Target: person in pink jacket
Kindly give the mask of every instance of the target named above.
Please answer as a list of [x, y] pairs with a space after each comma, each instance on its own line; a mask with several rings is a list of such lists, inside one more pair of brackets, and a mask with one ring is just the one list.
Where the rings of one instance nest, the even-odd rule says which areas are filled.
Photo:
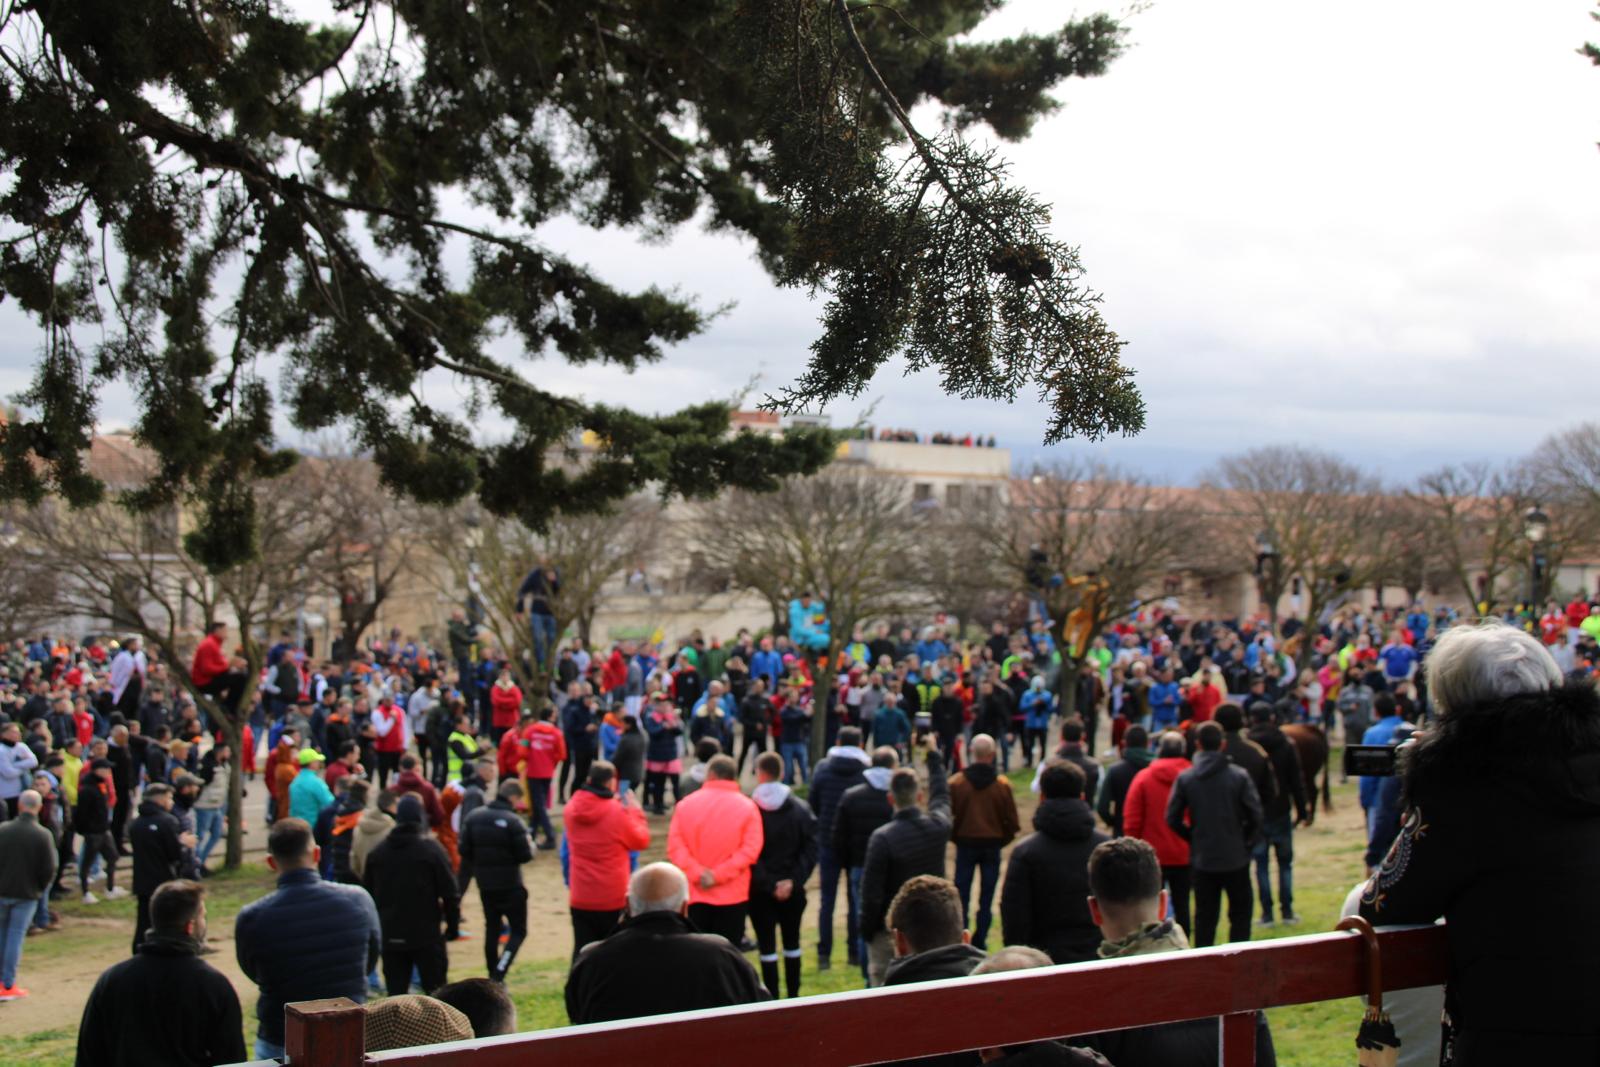
[[699, 789], [680, 800], [675, 807], [668, 835], [668, 858], [684, 872], [690, 882], [689, 919], [701, 932], [720, 934], [737, 946], [743, 939], [752, 867], [761, 854], [764, 838], [759, 808], [738, 790], [736, 763], [726, 754], [715, 756], [707, 765], [706, 781]]

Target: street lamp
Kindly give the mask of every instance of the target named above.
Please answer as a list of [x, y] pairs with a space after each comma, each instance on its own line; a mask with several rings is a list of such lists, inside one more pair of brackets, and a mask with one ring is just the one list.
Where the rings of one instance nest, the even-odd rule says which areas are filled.
[[1530, 556], [1528, 572], [1528, 596], [1527, 601], [1530, 612], [1537, 618], [1537, 605], [1542, 587], [1547, 558], [1543, 547], [1549, 534], [1549, 517], [1536, 503], [1524, 512], [1524, 535], [1530, 546]]

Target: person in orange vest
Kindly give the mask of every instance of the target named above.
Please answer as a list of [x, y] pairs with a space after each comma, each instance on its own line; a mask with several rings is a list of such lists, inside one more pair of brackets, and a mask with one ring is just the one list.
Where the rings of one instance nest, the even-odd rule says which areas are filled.
[[553, 850], [558, 847], [549, 814], [551, 785], [558, 765], [567, 758], [567, 748], [563, 732], [551, 721], [555, 715], [555, 706], [546, 704], [541, 711], [540, 716], [523, 734], [527, 744], [524, 756], [522, 775], [530, 802], [530, 827], [542, 833], [544, 839], [536, 846], [542, 849]]

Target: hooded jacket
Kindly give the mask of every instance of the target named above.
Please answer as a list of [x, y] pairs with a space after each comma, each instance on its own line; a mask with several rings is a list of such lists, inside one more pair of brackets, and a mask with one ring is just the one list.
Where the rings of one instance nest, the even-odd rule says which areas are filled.
[[[1141, 1067], [1145, 1065], [1164, 1067], [1218, 1067], [1218, 1022], [1214, 1019], [1198, 1019], [1081, 1036], [1068, 1039], [1097, 1051], [1118, 1067]], [[1181, 928], [1170, 919], [1149, 924], [1120, 942], [1104, 942], [1096, 954], [1103, 959], [1114, 959], [1186, 950], [1189, 946]], [[1276, 1067], [1275, 1052], [1265, 1014], [1257, 1011], [1255, 1062], [1259, 1067]]]
[[459, 890], [446, 852], [419, 823], [399, 822], [365, 859], [363, 882], [379, 911], [385, 944], [404, 944], [412, 949], [443, 942], [442, 924], [448, 922], [453, 929], [459, 917]]
[[952, 836], [957, 845], [979, 847], [1002, 847], [1014, 839], [1020, 828], [1011, 781], [999, 776], [993, 763], [974, 762], [950, 779], [949, 787], [952, 810]]
[[1088, 911], [1087, 859], [1096, 846], [1110, 838], [1095, 829], [1094, 814], [1082, 798], [1045, 799], [1035, 811], [1033, 822], [1036, 832], [1023, 839], [1011, 853], [1001, 893], [1001, 922], [1006, 945], [1028, 945], [1046, 952], [1057, 965], [1094, 959], [1101, 936]]
[[649, 847], [651, 836], [643, 810], [635, 804], [622, 804], [611, 791], [585, 785], [574, 792], [562, 812], [569, 855], [569, 905], [578, 910], [617, 911], [625, 907], [631, 868], [628, 854]]
[[768, 995], [751, 963], [722, 935], [699, 933], [684, 916], [669, 912], [650, 912], [625, 919], [611, 936], [587, 946], [577, 957], [568, 978], [564, 997], [570, 1022], [580, 1024], [678, 1012], [701, 1011], [768, 1000]]
[[853, 746], [834, 746], [815, 768], [807, 797], [807, 801], [817, 818], [817, 834], [820, 847], [831, 851], [834, 847], [834, 825], [839, 806], [846, 792], [864, 781], [864, 773], [870, 761], [863, 749]]
[[364, 888], [324, 882], [313, 869], [305, 868], [280, 872], [275, 891], [239, 910], [235, 927], [236, 954], [241, 970], [261, 990], [256, 1009], [262, 1038], [274, 1044], [283, 1044], [285, 1003], [344, 996], [363, 1004], [367, 994], [366, 973], [378, 962], [381, 946], [380, 922], [373, 900]]
[[354, 827], [350, 850], [350, 869], [356, 880], [360, 880], [364, 874], [365, 862], [371, 851], [394, 829], [395, 821], [392, 815], [375, 808], [365, 810]]
[[[668, 858], [685, 873], [690, 883], [690, 903], [717, 905], [741, 904], [749, 899], [751, 869], [763, 849], [762, 819], [756, 805], [739, 791], [737, 782], [712, 779], [692, 794], [677, 801], [669, 827]], [[698, 883], [702, 870], [711, 869], [717, 881], [708, 889]]]
[[132, 958], [115, 964], [100, 975], [87, 1000], [81, 1020], [75, 1063], [81, 1067], [140, 1067], [159, 1063], [167, 1067], [200, 1067], [245, 1061], [241, 1005], [229, 979], [197, 956], [198, 945], [192, 938], [153, 934], [146, 938]]
[[1257, 789], [1245, 770], [1233, 764], [1224, 752], [1197, 752], [1194, 766], [1177, 776], [1166, 809], [1166, 826], [1190, 842], [1190, 867], [1208, 872], [1229, 872], [1249, 865], [1252, 845], [1262, 826], [1262, 809]]
[[887, 791], [893, 771], [887, 768], [870, 767], [863, 770], [861, 783], [846, 790], [839, 801], [834, 817], [832, 832], [832, 845], [835, 857], [847, 868], [863, 867], [871, 835], [893, 817], [893, 808]]
[[815, 866], [817, 857], [817, 820], [810, 808], [793, 796], [788, 786], [778, 782], [757, 785], [753, 799], [760, 812], [763, 840], [760, 854], [751, 872], [750, 893], [770, 896], [779, 881], [791, 880], [796, 894], [803, 896], [805, 884]]
[[1124, 836], [1124, 810], [1128, 793], [1135, 775], [1153, 762], [1154, 753], [1143, 747], [1131, 747], [1123, 749], [1122, 758], [1108, 768], [1102, 778], [1096, 801], [1096, 812], [1112, 831], [1113, 836]]
[[1186, 866], [1190, 864], [1190, 848], [1187, 839], [1173, 831], [1166, 822], [1165, 815], [1171, 792], [1178, 777], [1193, 766], [1189, 760], [1179, 757], [1155, 759], [1149, 766], [1135, 775], [1130, 785], [1123, 811], [1123, 834], [1147, 841], [1155, 848], [1160, 864], [1165, 867]]
[[178, 877], [180, 863], [183, 857], [183, 847], [178, 838], [180, 826], [177, 818], [151, 799], [140, 803], [137, 818], [128, 826], [128, 837], [133, 863], [133, 891], [136, 896], [148, 897], [163, 883]]
[[884, 986], [904, 985], [945, 979], [967, 977], [976, 966], [988, 957], [984, 951], [966, 943], [955, 943], [892, 959], [885, 971]]
[[[1600, 931], [1584, 919], [1600, 884], [1600, 697], [1591, 683], [1581, 681], [1550, 691], [1446, 711], [1402, 756], [1403, 791], [1409, 807], [1400, 835], [1363, 893], [1360, 913], [1374, 924], [1427, 923], [1446, 917], [1451, 964], [1446, 1000], [1458, 1067], [1508, 1063], [1592, 1063], [1600, 1061], [1600, 1016], [1594, 1012], [1600, 977], [1591, 962], [1600, 951]], [[1518, 920], [1517, 907], [1531, 902], [1556, 926]]]

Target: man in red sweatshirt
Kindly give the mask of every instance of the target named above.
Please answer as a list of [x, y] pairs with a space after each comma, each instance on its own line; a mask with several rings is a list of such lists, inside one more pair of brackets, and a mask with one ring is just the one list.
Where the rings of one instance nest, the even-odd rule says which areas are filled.
[[224, 652], [223, 648], [227, 627], [224, 622], [212, 622], [207, 625], [206, 635], [197, 645], [191, 668], [191, 679], [201, 691], [217, 700], [220, 706], [231, 710], [236, 707], [245, 690], [247, 678], [241, 664]]
[[437, 792], [433, 785], [419, 773], [417, 758], [407, 753], [399, 762], [400, 771], [392, 791], [398, 796], [410, 793], [416, 794], [422, 802], [430, 829], [436, 831], [444, 824], [445, 814]]
[[563, 812], [569, 861], [569, 902], [574, 938], [573, 960], [585, 945], [605, 939], [612, 932], [624, 913], [631, 870], [630, 854], [649, 847], [651, 836], [643, 810], [634, 802], [631, 791], [617, 798], [615, 767], [607, 761], [596, 761], [590, 764], [586, 784], [574, 791]]
[[531, 806], [530, 827], [543, 833], [543, 841], [537, 846], [548, 851], [557, 847], [553, 826], [549, 817], [550, 787], [558, 765], [568, 756], [563, 732], [551, 721], [556, 714], [554, 706], [547, 704], [542, 710], [538, 719], [523, 732], [526, 745], [523, 772]]

